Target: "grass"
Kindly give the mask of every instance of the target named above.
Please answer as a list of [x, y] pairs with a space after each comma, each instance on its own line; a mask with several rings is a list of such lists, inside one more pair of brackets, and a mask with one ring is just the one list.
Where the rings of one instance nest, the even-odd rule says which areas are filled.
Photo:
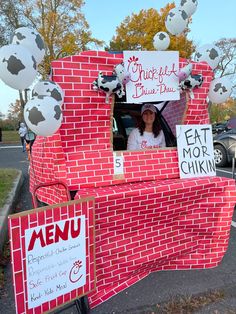
[[8, 197], [9, 192], [13, 186], [13, 184], [18, 174], [18, 171], [15, 169], [10, 169], [0, 168], [0, 209], [2, 208], [6, 201]]
[[224, 299], [224, 292], [219, 290], [214, 290], [216, 291], [210, 291], [205, 293], [201, 295], [193, 296], [186, 296], [178, 298], [175, 298], [164, 305], [163, 309], [163, 313], [170, 314], [175, 314], [179, 313], [184, 314], [188, 314], [193, 313], [205, 307], [206, 306]]
[[10, 249], [9, 242], [7, 242], [4, 247], [1, 253], [0, 260], [0, 289], [2, 289], [4, 285], [4, 279], [5, 281], [4, 274], [4, 267], [9, 263], [10, 257]]
[[[15, 169], [10, 169], [0, 168], [0, 211], [3, 206], [8, 198], [9, 192], [13, 186], [13, 184], [19, 172]], [[7, 243], [4, 248], [0, 255], [0, 289], [3, 287], [4, 283], [4, 268], [7, 264], [9, 260], [10, 255], [9, 244]]]
[[[204, 312], [204, 308], [212, 304], [225, 300], [225, 292], [222, 290], [212, 290], [207, 292], [195, 295], [172, 296], [165, 302], [153, 305], [147, 306], [142, 306], [135, 309], [129, 310], [124, 313], [147, 314], [192, 314], [196, 313], [200, 311]], [[219, 314], [221, 313], [217, 311], [216, 311], [210, 313]], [[232, 312], [226, 312], [229, 314]]]
[[20, 143], [20, 139], [19, 135], [17, 131], [2, 131], [2, 142], [5, 143]]

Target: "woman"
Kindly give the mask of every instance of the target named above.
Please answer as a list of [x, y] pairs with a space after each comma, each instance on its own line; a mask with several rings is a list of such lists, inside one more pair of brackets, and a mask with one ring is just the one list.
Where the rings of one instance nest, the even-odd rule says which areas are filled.
[[141, 113], [142, 119], [137, 128], [133, 129], [129, 136], [128, 140], [127, 149], [130, 150], [139, 150], [153, 148], [165, 147], [166, 145], [164, 134], [161, 128], [159, 119], [157, 113], [156, 107], [153, 104], [147, 103], [142, 106]]

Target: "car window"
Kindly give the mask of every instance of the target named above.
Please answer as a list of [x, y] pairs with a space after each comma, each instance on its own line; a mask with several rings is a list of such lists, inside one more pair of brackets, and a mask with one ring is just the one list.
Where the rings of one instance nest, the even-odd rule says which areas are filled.
[[129, 136], [129, 135], [134, 128], [136, 127], [136, 123], [135, 118], [128, 114], [126, 114], [121, 116], [122, 124], [124, 125], [125, 131], [127, 136]]

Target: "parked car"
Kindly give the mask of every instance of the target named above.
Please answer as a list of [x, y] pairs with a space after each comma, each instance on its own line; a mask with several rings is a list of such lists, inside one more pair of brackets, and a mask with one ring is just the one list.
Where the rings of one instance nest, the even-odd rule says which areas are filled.
[[229, 131], [228, 130], [228, 123], [227, 121], [225, 122], [221, 122], [212, 124], [212, 132], [214, 136], [223, 132]]
[[235, 156], [236, 144], [236, 128], [232, 128], [226, 132], [221, 133], [215, 136], [213, 140], [214, 150], [214, 155], [216, 166], [223, 167], [227, 165], [228, 163], [232, 162], [232, 158]]
[[221, 122], [212, 124], [212, 132], [214, 136], [223, 132], [227, 132], [229, 130], [236, 128], [236, 117], [233, 117], [228, 120], [223, 122]]

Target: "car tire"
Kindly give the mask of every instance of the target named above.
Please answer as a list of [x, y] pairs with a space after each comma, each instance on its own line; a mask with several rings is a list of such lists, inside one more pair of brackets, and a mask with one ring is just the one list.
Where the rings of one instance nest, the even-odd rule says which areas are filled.
[[226, 166], [227, 162], [227, 155], [224, 147], [220, 145], [215, 145], [214, 148], [214, 157], [216, 166], [222, 167]]

